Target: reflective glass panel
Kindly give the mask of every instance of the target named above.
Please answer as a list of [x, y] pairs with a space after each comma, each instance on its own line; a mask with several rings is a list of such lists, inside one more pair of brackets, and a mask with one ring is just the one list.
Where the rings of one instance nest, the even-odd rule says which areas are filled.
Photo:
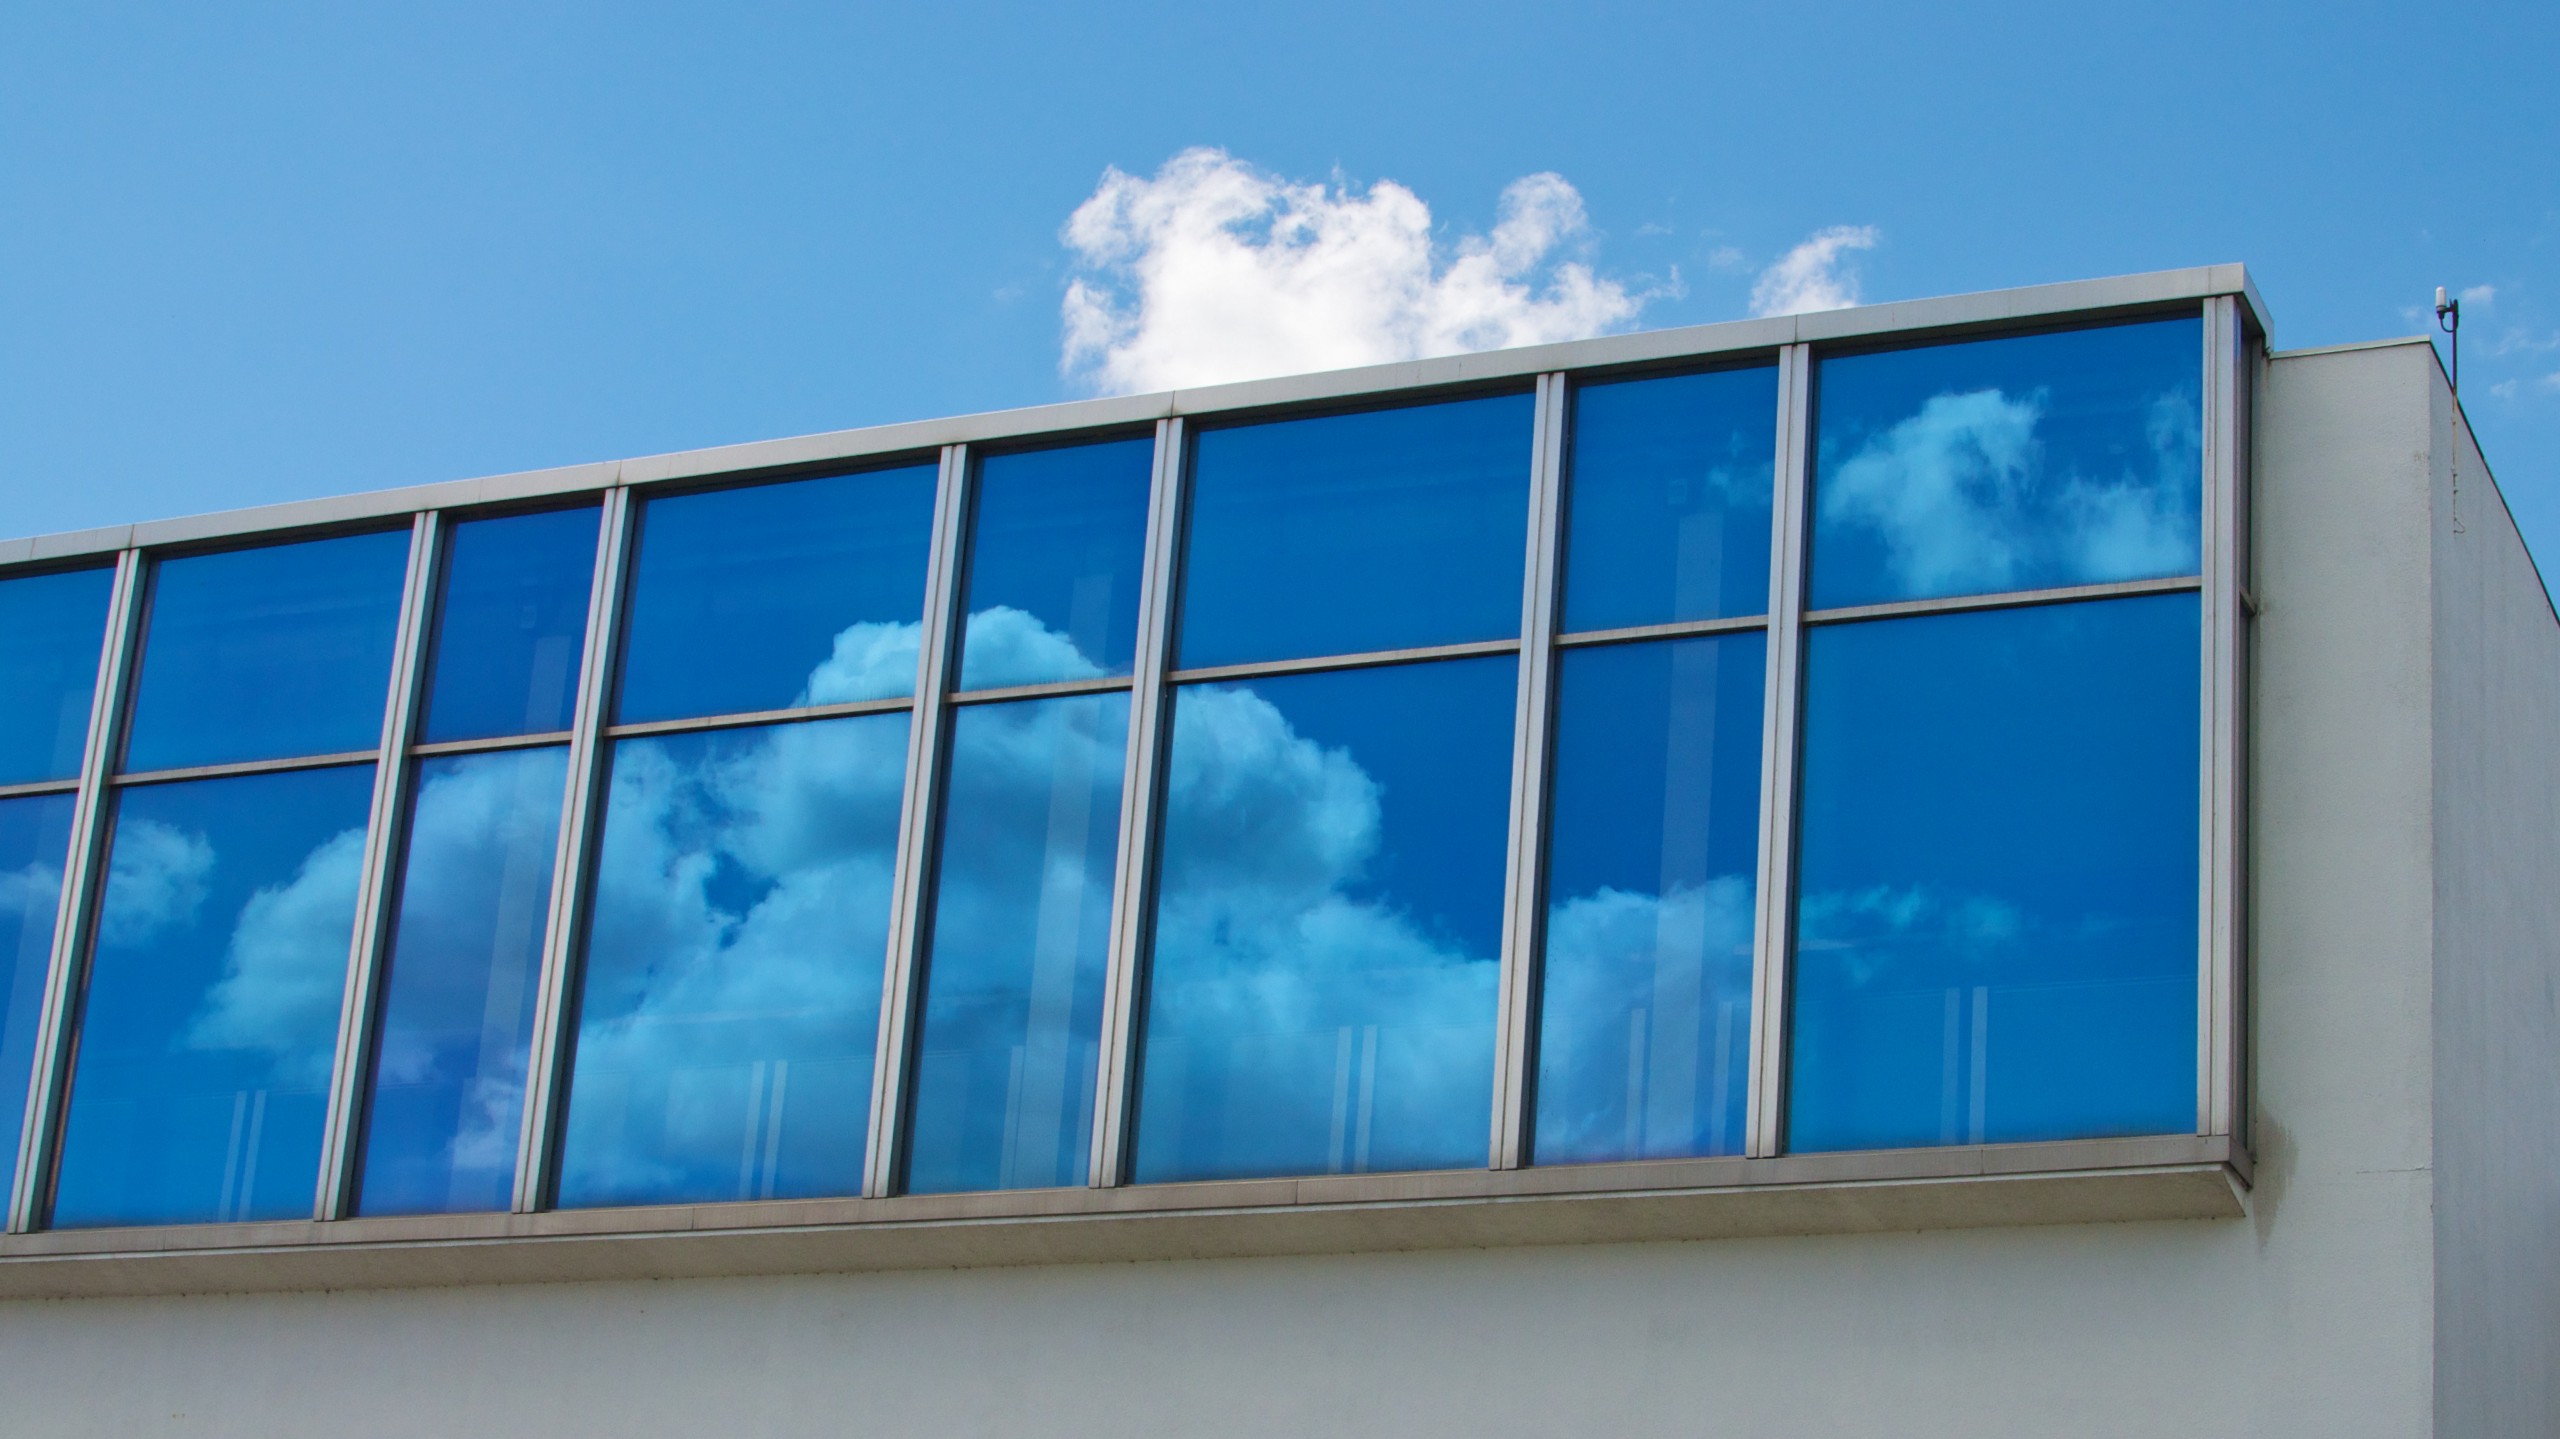
[[466, 521], [453, 526], [448, 546], [423, 738], [429, 742], [563, 731], [571, 725], [600, 521], [597, 506]]
[[380, 743], [410, 537], [401, 530], [163, 560], [156, 567], [125, 767], [132, 771], [375, 749]]
[[421, 760], [383, 989], [360, 1171], [358, 1211], [369, 1214], [507, 1209], [511, 1203], [534, 1005], [567, 769], [565, 748], [545, 747]]
[[311, 1213], [373, 782], [372, 765], [355, 765], [130, 788], [121, 793], [77, 1045], [52, 1218], [61, 1227], [308, 1217]]
[[1586, 385], [1575, 391], [1569, 488], [1563, 619], [1567, 630], [1592, 630], [1765, 613], [1767, 606], [1778, 397], [1774, 366]]
[[2202, 320], [2191, 317], [1823, 359], [1818, 368], [1811, 602], [1820, 608], [1950, 595], [2033, 589], [2196, 573], [2200, 563]]
[[906, 1186], [915, 1193], [1083, 1184], [1087, 1175], [1122, 784], [1127, 755], [1128, 695], [1106, 694], [963, 707], [956, 713], [917, 1055]]
[[1516, 676], [1515, 660], [1507, 656], [1187, 686], [1175, 697], [1134, 1164], [1140, 1181], [1482, 1166], [1486, 1162]]
[[1826, 1150], [2190, 1132], [2196, 1120], [2199, 729], [2198, 603], [2193, 593], [1815, 627], [1808, 650], [1790, 1110], [1791, 1148]]
[[1134, 659], [1137, 608], [1154, 451], [1151, 437], [988, 457], [979, 464], [967, 574], [960, 688], [979, 689], [1130, 673]]
[[113, 580], [112, 569], [96, 568], [0, 580], [0, 785], [76, 777], [80, 770]]
[[564, 1207], [857, 1194], [861, 1185], [909, 719], [904, 712], [616, 742], [578, 1018], [559, 1190]]
[[620, 719], [634, 722], [897, 697], [911, 693], [915, 680], [937, 470], [930, 464], [650, 499], [642, 511], [619, 706]]
[[1745, 1136], [1766, 640], [1758, 632], [1566, 651], [1560, 658], [1534, 1145], [1540, 1163], [1739, 1154]]
[[64, 870], [68, 852], [74, 797], [66, 793], [0, 799], [0, 986], [0, 1091], [0, 1134], [15, 1142], [24, 1112]]
[[1534, 397], [1510, 395], [1200, 431], [1194, 443], [1179, 647], [1181, 665], [1195, 667], [1503, 638], [1519, 633]]

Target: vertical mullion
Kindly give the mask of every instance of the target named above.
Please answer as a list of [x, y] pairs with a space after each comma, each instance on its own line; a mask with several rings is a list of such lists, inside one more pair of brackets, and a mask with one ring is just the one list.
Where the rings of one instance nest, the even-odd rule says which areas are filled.
[[927, 572], [915, 703], [911, 722], [871, 1100], [862, 1193], [868, 1198], [890, 1194], [896, 1181], [906, 1086], [913, 1068], [908, 1059], [914, 1005], [926, 936], [939, 812], [944, 720], [951, 659], [959, 627], [955, 620], [967, 524], [970, 475], [967, 447], [954, 445], [942, 450]]
[[1552, 672], [1560, 564], [1563, 460], [1569, 388], [1566, 376], [1558, 372], [1539, 377], [1535, 413], [1509, 821], [1507, 887], [1500, 956], [1490, 1167], [1517, 1169], [1529, 1161], [1539, 953], [1543, 917], [1544, 817], [1553, 705]]
[[1746, 1156], [1770, 1157], [1782, 1151], [1792, 960], [1794, 877], [1797, 814], [1802, 645], [1811, 434], [1812, 362], [1810, 346], [1796, 343], [1781, 350], [1764, 715]]
[[54, 1145], [83, 973], [104, 875], [112, 796], [106, 782], [121, 743], [145, 597], [146, 563], [140, 551], [127, 548], [117, 559], [72, 821], [72, 841], [59, 894], [52, 950], [39, 1014], [32, 1073], [20, 1133], [6, 1225], [9, 1233], [28, 1233], [42, 1222], [55, 1154]]
[[1111, 938], [1099, 1039], [1096, 1107], [1087, 1183], [1104, 1188], [1122, 1183], [1133, 1113], [1140, 975], [1147, 939], [1164, 745], [1164, 715], [1177, 600], [1174, 577], [1180, 561], [1184, 480], [1184, 421], [1174, 418], [1158, 421], [1141, 587], [1126, 769], [1111, 914]]
[[2243, 568], [2241, 510], [2244, 488], [2240, 387], [2245, 383], [2237, 298], [2222, 295], [2204, 302], [2202, 535], [2201, 752], [2197, 1082], [2198, 1134], [2235, 1134], [2240, 1049], [2237, 984], [2240, 782], [2239, 704]]
[[593, 871], [591, 835], [599, 828], [607, 710], [613, 698], [613, 674], [619, 657], [625, 593], [637, 512], [627, 487], [608, 489], [601, 505], [599, 551], [594, 570], [568, 758], [567, 775], [537, 989], [512, 1208], [527, 1213], [548, 1203], [554, 1166], [575, 954]]
[[402, 852], [400, 837], [408, 802], [408, 750], [414, 730], [447, 528], [440, 512], [427, 511], [414, 516], [411, 547], [380, 742], [335, 1054], [324, 1119], [314, 1217], [324, 1221], [343, 1217], [354, 1200], [355, 1136], [367, 1077], [380, 969], [387, 944], [396, 881], [390, 871]]

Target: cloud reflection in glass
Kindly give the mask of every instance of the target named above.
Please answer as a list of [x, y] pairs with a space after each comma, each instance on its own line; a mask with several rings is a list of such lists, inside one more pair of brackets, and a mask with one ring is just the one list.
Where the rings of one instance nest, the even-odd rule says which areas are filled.
[[1849, 1149], [2190, 1132], [2196, 1118], [2199, 682], [2197, 596], [2178, 594], [1817, 626], [1808, 643], [1789, 1130], [1795, 1150]]
[[566, 749], [554, 746], [421, 760], [386, 974], [361, 1159], [358, 1212], [372, 1214], [506, 1209], [511, 1201], [540, 957], [548, 913], [567, 764]]
[[906, 1187], [915, 1193], [1083, 1184], [1087, 1174], [1129, 708], [1126, 692], [968, 706], [955, 713], [930, 946], [919, 1026]]
[[52, 1219], [60, 1227], [305, 1217], [313, 1207], [326, 1093], [333, 1063], [373, 778], [372, 765], [354, 765], [139, 787], [121, 791], [79, 1032]]
[[1534, 1156], [1551, 1163], [1740, 1153], [1747, 1100], [1766, 640], [1757, 632], [1569, 650], [1561, 656], [1536, 1095]]
[[563, 1207], [856, 1194], [861, 1185], [909, 718], [904, 712], [616, 741], [592, 907], [557, 1189]]
[[1143, 1181], [1482, 1166], [1488, 1137], [1516, 665], [1508, 656], [1186, 686], [1175, 697], [1141, 1073], [1134, 1172]]
[[2194, 574], [2201, 556], [2201, 320], [2190, 317], [1825, 358], [1817, 371], [1816, 463], [1809, 603], [1818, 608]]

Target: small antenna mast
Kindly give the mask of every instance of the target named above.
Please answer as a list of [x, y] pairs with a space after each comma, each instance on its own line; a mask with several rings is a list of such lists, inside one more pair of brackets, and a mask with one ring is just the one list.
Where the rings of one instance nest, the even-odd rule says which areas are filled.
[[2435, 312], [2439, 329], [2450, 337], [2450, 380], [2457, 431], [2453, 437], [2453, 451], [2450, 459], [2451, 491], [2451, 522], [2454, 533], [2466, 532], [2459, 513], [2459, 462], [2461, 450], [2461, 430], [2467, 428], [2462, 412], [2459, 388], [2459, 347], [2460, 301], [2459, 296], [2449, 296], [2446, 286], [2437, 286], [2435, 292]]

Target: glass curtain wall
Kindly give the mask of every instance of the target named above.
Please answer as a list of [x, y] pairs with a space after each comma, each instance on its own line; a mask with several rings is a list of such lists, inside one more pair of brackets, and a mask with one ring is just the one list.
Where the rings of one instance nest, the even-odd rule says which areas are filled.
[[1535, 400], [1518, 393], [1366, 412], [1202, 430], [1191, 443], [1187, 523], [1132, 1161], [1138, 1182], [1481, 1166], [1489, 1128]]
[[1748, 1094], [1772, 517], [1779, 416], [1777, 370], [1766, 366], [1585, 385], [1575, 393], [1565, 507], [1564, 583], [1548, 831], [1531, 1152], [1539, 1163], [1738, 1154], [1744, 1148]]
[[[598, 504], [146, 559], [96, 819], [78, 800], [117, 572], [97, 566], [0, 578], [0, 1114], [24, 1110], [65, 878], [94, 846], [41, 1221], [65, 1227], [307, 1216], [338, 1091], [347, 1113], [345, 1213], [501, 1210], [516, 1201], [545, 973], [564, 984], [547, 1204], [575, 1207], [1483, 1167], [1502, 1046], [1513, 1044], [1523, 1162], [1546, 1164], [2190, 1133], [2196, 1114], [2205, 322], [2195, 314], [1989, 337], [1573, 382], [1540, 480], [1537, 395], [1523, 391], [1193, 426], [1178, 457], [1139, 436], [972, 452], [964, 469], [897, 463], [632, 498], [616, 594], [600, 589]], [[1103, 1052], [1115, 961], [1135, 964], [1124, 1056]], [[1095, 1132], [1127, 1074], [1124, 1150], [1094, 1175]], [[1525, 559], [1553, 555], [1554, 593], [1532, 594]], [[352, 962], [369, 1005], [342, 1024]], [[903, 1047], [882, 1062], [883, 994]], [[869, 1175], [875, 1108], [892, 1142]]]
[[0, 710], [0, 1127], [15, 1154], [38, 1045], [38, 1030], [71, 843], [78, 786], [109, 616], [115, 570], [110, 566], [0, 579]]
[[[2192, 1131], [2196, 1123], [2202, 321], [2184, 318], [1825, 358], [1817, 375], [1788, 1136], [1795, 1150], [1881, 1148]], [[1924, 601], [2042, 590], [2045, 603], [1953, 611]]]
[[1099, 1078], [1101, 1017], [1108, 963], [1147, 515], [1156, 454], [1149, 438], [987, 456], [976, 464], [959, 607], [963, 620], [918, 1013], [911, 1050], [904, 1187], [915, 1193], [1085, 1184]]
[[639, 506], [619, 688], [612, 709], [602, 830], [587, 903], [556, 1183], [562, 1207], [843, 1195], [861, 1192], [911, 721], [920, 662], [938, 469], [929, 463], [650, 498]]
[[301, 1217], [312, 1213], [326, 1109], [410, 545], [406, 529], [164, 559], [153, 565], [129, 730], [115, 783], [110, 840], [60, 1137], [50, 1218], [59, 1227]]
[[391, 920], [366, 1071], [353, 1212], [375, 1214], [507, 1209], [512, 1204], [536, 1002], [568, 770], [568, 748], [599, 539], [601, 507], [590, 506], [467, 520], [450, 526], [434, 610]]

